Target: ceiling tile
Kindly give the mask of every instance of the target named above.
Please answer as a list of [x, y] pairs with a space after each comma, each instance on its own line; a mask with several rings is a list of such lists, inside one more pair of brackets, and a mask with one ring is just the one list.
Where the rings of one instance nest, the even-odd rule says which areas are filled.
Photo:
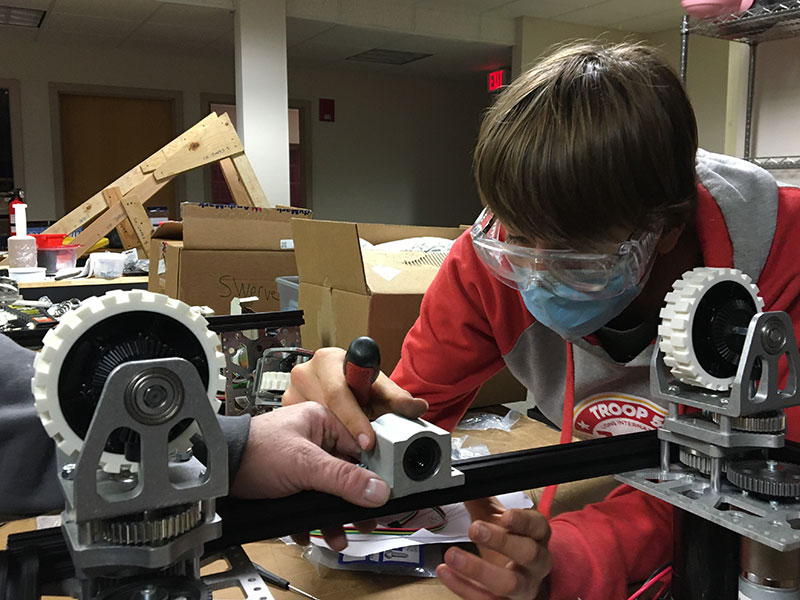
[[120, 42], [120, 37], [112, 37], [82, 33], [73, 33], [55, 30], [40, 30], [37, 38], [37, 42], [49, 44], [56, 44], [73, 48], [89, 47], [94, 48], [100, 47], [105, 48], [115, 48]]
[[54, 0], [53, 7], [50, 12], [55, 13], [69, 13], [79, 15], [85, 15], [126, 20], [142, 21], [163, 5], [155, 0]]
[[210, 29], [222, 32], [234, 29], [234, 12], [226, 10], [182, 5], [165, 4], [150, 17], [149, 22], [168, 25], [174, 25], [184, 27]]
[[574, 10], [586, 7], [591, 5], [603, 3], [606, 0], [514, 0], [509, 3], [488, 11], [485, 14], [497, 17], [506, 18], [515, 18], [521, 16], [527, 16], [539, 18], [551, 18], [568, 12]]
[[480, 14], [509, 3], [511, 0], [417, 0], [415, 7], [422, 8], [474, 14]]
[[42, 31], [58, 31], [75, 34], [122, 38], [131, 33], [136, 27], [138, 23], [134, 21], [115, 19], [65, 13], [47, 13], [41, 27]]
[[415, 14], [413, 4], [410, 0], [341, 0], [341, 22], [370, 27], [381, 27], [390, 29], [407, 31], [413, 29]]
[[476, 14], [465, 14], [420, 8], [416, 14], [416, 24], [415, 31], [423, 34], [427, 33], [433, 35], [474, 40], [480, 40], [480, 16]]
[[340, 0], [286, 0], [286, 7], [287, 16], [322, 21], [338, 22], [340, 19]]
[[348, 57], [370, 49], [370, 47], [364, 46], [330, 45], [311, 41], [288, 49], [286, 54], [293, 57], [302, 58], [310, 58], [319, 57], [324, 61], [328, 62], [335, 61], [343, 61]]
[[337, 26], [329, 22], [290, 17], [287, 18], [286, 27], [287, 45], [290, 46], [306, 41], [329, 29]]
[[668, 30], [673, 29], [677, 32], [679, 32], [684, 12], [681, 6], [678, 4], [669, 10], [650, 15], [642, 16], [620, 21], [619, 25], [622, 30], [644, 33], [648, 33]]
[[23, 8], [38, 10], [48, 10], [51, 2], [50, 0], [2, 0], [0, 4], [4, 6]]
[[602, 3], [572, 11], [559, 16], [557, 20], [578, 24], [618, 28], [620, 23], [635, 18], [653, 15], [668, 10], [676, 5], [674, 0], [608, 0]]
[[361, 46], [371, 48], [385, 47], [389, 44], [396, 42], [408, 36], [408, 34], [378, 29], [367, 28], [339, 25], [330, 28], [314, 37], [312, 41], [324, 44], [335, 45], [340, 45]]
[[196, 47], [205, 45], [216, 39], [219, 36], [211, 30], [187, 28], [164, 24], [152, 23], [148, 21], [143, 24], [130, 36], [130, 40], [135, 42], [142, 41], [163, 43], [171, 47]]

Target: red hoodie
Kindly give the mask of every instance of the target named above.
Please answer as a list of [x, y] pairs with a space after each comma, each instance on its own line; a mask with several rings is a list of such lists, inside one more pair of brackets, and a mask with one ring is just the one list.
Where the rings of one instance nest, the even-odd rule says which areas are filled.
[[[623, 434], [660, 427], [667, 410], [649, 397], [649, 366], [653, 344], [627, 363], [616, 363], [601, 346], [584, 339], [573, 343], [574, 369], [568, 369], [567, 346], [562, 338], [533, 319], [519, 293], [493, 278], [473, 251], [468, 231], [455, 244], [423, 300], [420, 317], [405, 339], [401, 359], [391, 377], [400, 386], [431, 404], [426, 418], [451, 431], [467, 409], [481, 384], [505, 365], [530, 390], [538, 407], [553, 422], [561, 425], [565, 391], [569, 384], [574, 390], [573, 423], [565, 426], [583, 437]], [[779, 185], [768, 172], [742, 160], [699, 151], [697, 163], [699, 198], [696, 225], [706, 267], [736, 267], [750, 276], [759, 288], [765, 311], [782, 310], [789, 314], [800, 337], [800, 189]], [[623, 485], [602, 502], [551, 519], [552, 536], [549, 545], [554, 564], [550, 582], [551, 600], [604, 600], [624, 598], [629, 585], [642, 580], [671, 558], [672, 506]], [[789, 439], [800, 440], [800, 409], [789, 409]]]

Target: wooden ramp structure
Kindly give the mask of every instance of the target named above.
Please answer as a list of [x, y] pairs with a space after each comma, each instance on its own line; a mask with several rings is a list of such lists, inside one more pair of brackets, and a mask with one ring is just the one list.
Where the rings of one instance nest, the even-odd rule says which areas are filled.
[[125, 248], [140, 247], [146, 257], [149, 252], [149, 243], [153, 230], [143, 205], [157, 192], [180, 174], [211, 163], [219, 163], [224, 177], [235, 203], [240, 206], [271, 207], [244, 152], [243, 145], [227, 114], [211, 114], [84, 202], [48, 228], [44, 233], [59, 233], [70, 234], [80, 228], [84, 228], [73, 243], [82, 245], [80, 255], [84, 254], [97, 242], [116, 227]]

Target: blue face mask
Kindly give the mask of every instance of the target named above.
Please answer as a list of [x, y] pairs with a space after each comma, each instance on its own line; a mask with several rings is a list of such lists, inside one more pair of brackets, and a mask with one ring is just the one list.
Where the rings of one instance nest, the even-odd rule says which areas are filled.
[[647, 279], [645, 276], [639, 284], [622, 291], [619, 295], [607, 299], [575, 298], [575, 292], [571, 291], [572, 298], [564, 298], [541, 286], [532, 286], [528, 290], [520, 292], [527, 308], [537, 321], [557, 333], [567, 341], [572, 341], [595, 331], [620, 314], [640, 292]]

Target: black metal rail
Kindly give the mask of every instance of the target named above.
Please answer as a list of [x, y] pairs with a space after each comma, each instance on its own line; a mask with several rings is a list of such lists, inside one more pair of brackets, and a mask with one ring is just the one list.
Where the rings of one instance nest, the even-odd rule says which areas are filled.
[[[223, 536], [206, 545], [206, 554], [212, 554], [229, 547], [304, 531], [418, 509], [604, 475], [656, 466], [659, 459], [657, 432], [653, 431], [557, 446], [552, 446], [460, 461], [453, 465], [465, 474], [465, 483], [457, 487], [430, 491], [392, 500], [382, 507], [370, 509], [356, 506], [331, 495], [315, 492], [304, 492], [286, 498], [270, 500], [245, 500], [227, 499], [219, 502], [218, 511], [223, 521]], [[0, 553], [0, 576], [6, 564], [11, 579], [22, 562], [30, 562], [31, 551], [35, 553], [39, 565], [46, 566], [38, 574], [39, 582], [44, 585], [64, 580], [73, 572], [68, 550], [59, 527], [35, 532], [16, 534], [9, 537], [8, 550]], [[0, 600], [5, 590], [0, 589]]]
[[375, 518], [402, 512], [594, 477], [657, 466], [659, 459], [659, 442], [655, 431], [646, 432], [470, 459], [453, 463], [465, 476], [464, 484], [457, 487], [429, 491], [391, 500], [381, 507], [369, 509], [356, 506], [336, 497], [316, 492], [305, 492], [285, 498], [270, 500], [243, 500], [229, 499], [217, 505], [223, 524], [223, 536], [207, 545], [207, 551], [214, 551], [236, 545], [344, 523]]

